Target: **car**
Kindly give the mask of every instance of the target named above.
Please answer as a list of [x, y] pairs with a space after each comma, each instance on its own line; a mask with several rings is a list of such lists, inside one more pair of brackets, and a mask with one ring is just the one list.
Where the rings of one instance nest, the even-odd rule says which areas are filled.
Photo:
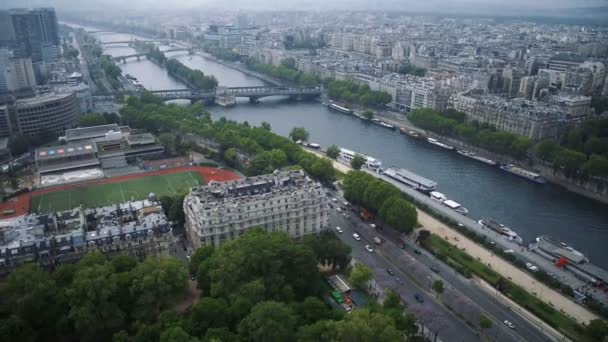
[[393, 276], [394, 274], [394, 272], [389, 268], [386, 269], [386, 270], [389, 275]]
[[191, 258], [188, 254], [186, 257], [188, 262], [192, 261], [191, 260]]
[[361, 239], [361, 238], [357, 233], [353, 233], [352, 235], [355, 240], [360, 241]]
[[373, 251], [373, 249], [369, 246], [371, 245], [365, 245], [365, 249], [369, 252], [372, 253]]
[[515, 329], [515, 325], [509, 321], [508, 320], [504, 320], [503, 324], [504, 323], [507, 326], [512, 329]]
[[423, 297], [419, 294], [417, 292], [414, 296], [414, 297], [419, 303], [423, 303], [424, 301]]
[[341, 227], [338, 226], [335, 228], [338, 233], [343, 233], [343, 231]]
[[376, 225], [372, 223], [371, 225], [370, 223], [370, 227], [375, 229], [376, 227]]
[[346, 213], [341, 214], [346, 218], [348, 218], [348, 214]]
[[342, 208], [337, 207], [336, 210], [339, 214], [342, 210], [340, 209]]
[[438, 273], [440, 272], [439, 268], [436, 266], [434, 265], [429, 268], [433, 271], [433, 272]]
[[334, 197], [333, 199], [332, 197], [332, 201], [337, 203], [337, 198]]
[[373, 241], [377, 244], [379, 245], [380, 244], [383, 242], [382, 239], [376, 236], [376, 237], [373, 238]]
[[414, 249], [414, 253], [420, 255], [421, 253], [418, 249]]

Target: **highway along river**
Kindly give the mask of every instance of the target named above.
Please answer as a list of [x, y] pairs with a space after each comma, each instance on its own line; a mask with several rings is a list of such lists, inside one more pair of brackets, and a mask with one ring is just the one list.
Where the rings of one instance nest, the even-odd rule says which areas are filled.
[[[595, 264], [608, 269], [608, 261], [606, 249], [608, 242], [608, 207], [550, 184], [536, 184], [509, 174], [495, 167], [491, 167], [423, 142], [415, 141], [394, 131], [368, 124], [350, 116], [330, 111], [317, 102], [293, 102], [280, 97], [263, 99], [257, 104], [250, 104], [244, 101], [231, 108], [209, 107], [214, 118], [225, 117], [229, 119], [257, 125], [264, 121], [270, 123], [274, 132], [285, 135], [295, 126], [304, 126], [310, 133], [310, 140], [325, 146], [336, 144], [380, 159], [384, 166], [396, 166], [405, 168], [437, 182], [439, 191], [468, 208], [472, 218], [492, 218], [511, 227], [527, 241], [544, 234], [550, 235], [571, 245], [582, 252]], [[189, 66], [215, 76], [222, 86], [262, 86], [265, 82], [199, 56], [190, 56], [185, 53], [176, 52], [169, 55]], [[136, 76], [147, 89], [169, 89], [184, 88], [185, 86], [169, 76], [166, 71], [146, 59], [134, 60], [118, 64], [124, 72]], [[125, 38], [130, 39], [131, 34], [97, 34], [102, 41], [118, 41]], [[124, 46], [106, 47], [107, 52], [115, 56], [131, 53], [133, 49]]]

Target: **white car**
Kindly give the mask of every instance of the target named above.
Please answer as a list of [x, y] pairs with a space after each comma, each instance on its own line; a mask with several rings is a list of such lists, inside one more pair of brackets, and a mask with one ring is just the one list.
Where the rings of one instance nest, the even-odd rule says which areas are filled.
[[355, 240], [360, 241], [361, 239], [361, 238], [357, 233], [353, 233], [353, 235], [352, 235]]
[[375, 229], [376, 227], [376, 225], [372, 223], [371, 225], [370, 223], [370, 227]]
[[508, 320], [504, 320], [504, 324], [510, 328], [513, 329], [515, 329], [515, 325], [509, 321]]
[[371, 245], [365, 245], [365, 249], [369, 252], [372, 253], [373, 251], [373, 249], [369, 246]]
[[337, 232], [339, 233], [343, 233], [343, 229], [342, 231], [341, 227], [337, 226], [336, 229]]

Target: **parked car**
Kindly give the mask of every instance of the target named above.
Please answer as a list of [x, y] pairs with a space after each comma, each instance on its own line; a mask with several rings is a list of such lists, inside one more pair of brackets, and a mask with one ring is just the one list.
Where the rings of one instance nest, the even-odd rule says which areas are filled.
[[373, 251], [373, 249], [369, 246], [371, 245], [365, 245], [365, 249], [369, 252], [372, 253]]
[[337, 232], [339, 233], [343, 233], [343, 231], [341, 227], [337, 226], [336, 229]]
[[394, 272], [389, 268], [386, 269], [386, 270], [389, 275], [393, 276], [394, 274]]
[[353, 233], [353, 235], [352, 235], [355, 240], [360, 241], [361, 239], [361, 238], [357, 233]]
[[414, 297], [419, 303], [423, 303], [424, 301], [423, 297], [419, 294], [417, 292], [414, 296]]
[[504, 323], [507, 326], [512, 329], [515, 329], [515, 325], [509, 321], [508, 320], [504, 320], [503, 324]]
[[370, 227], [375, 229], [376, 227], [376, 225], [372, 223], [371, 225], [370, 223]]
[[382, 243], [382, 240], [378, 237], [374, 237], [373, 240], [377, 245], [378, 243], [378, 245]]
[[429, 268], [433, 271], [433, 272], [438, 273], [440, 272], [439, 268], [436, 266], [434, 265]]
[[420, 255], [421, 253], [418, 249], [414, 249], [414, 253]]

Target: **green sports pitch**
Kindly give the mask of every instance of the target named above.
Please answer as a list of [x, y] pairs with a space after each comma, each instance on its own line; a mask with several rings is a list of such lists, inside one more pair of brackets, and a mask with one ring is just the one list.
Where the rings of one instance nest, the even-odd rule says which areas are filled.
[[78, 188], [47, 193], [33, 196], [31, 200], [31, 211], [39, 213], [52, 212], [70, 210], [81, 205], [88, 208], [100, 207], [133, 200], [142, 200], [147, 198], [150, 193], [155, 193], [158, 198], [167, 195], [172, 195], [184, 192], [190, 188], [200, 184], [205, 184], [199, 172], [190, 171], [192, 172], [185, 172], [162, 175], [158, 175], [113, 183], [99, 184]]

